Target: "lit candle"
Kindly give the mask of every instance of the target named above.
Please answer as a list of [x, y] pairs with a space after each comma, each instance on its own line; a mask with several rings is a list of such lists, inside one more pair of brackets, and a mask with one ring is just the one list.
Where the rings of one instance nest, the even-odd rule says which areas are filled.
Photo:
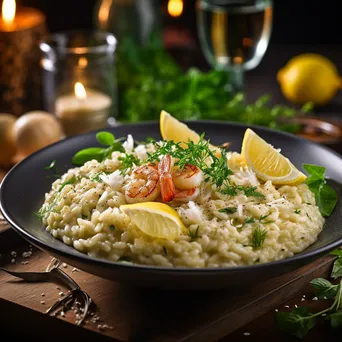
[[30, 110], [38, 109], [40, 102], [40, 61], [39, 42], [46, 35], [45, 16], [39, 10], [25, 7], [17, 8], [15, 0], [4, 0], [1, 7], [0, 26], [0, 99], [2, 111], [10, 112], [18, 116]]
[[63, 127], [64, 133], [68, 136], [74, 135], [87, 132], [91, 130], [100, 129], [106, 127], [112, 101], [110, 97], [97, 91], [90, 89], [86, 89], [81, 82], [76, 82], [74, 86], [74, 93], [60, 96], [56, 100], [56, 115], [59, 119]]

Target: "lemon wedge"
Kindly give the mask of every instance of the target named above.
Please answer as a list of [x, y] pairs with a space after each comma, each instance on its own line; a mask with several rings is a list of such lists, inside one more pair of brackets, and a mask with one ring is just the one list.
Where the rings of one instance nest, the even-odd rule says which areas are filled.
[[[193, 141], [196, 145], [200, 140], [200, 135], [195, 131], [190, 129], [186, 124], [181, 122], [167, 112], [162, 109], [160, 116], [160, 131], [161, 135], [164, 140], [172, 140], [176, 143], [180, 143], [180, 147], [187, 148], [186, 142]], [[216, 151], [215, 155], [219, 157], [221, 154], [219, 148], [209, 143], [209, 147], [212, 151]]]
[[172, 208], [166, 204], [157, 202], [144, 202], [135, 204], [121, 205], [120, 210], [130, 217], [131, 221], [142, 231], [148, 235], [157, 238], [162, 238], [171, 240], [177, 238], [181, 234], [186, 232], [186, 228], [182, 222], [177, 212]]
[[306, 178], [306, 175], [299, 171], [290, 161], [271, 145], [259, 136], [251, 129], [247, 129], [243, 138], [241, 155], [245, 158], [247, 164], [256, 174], [259, 179], [266, 181], [272, 181], [273, 184], [294, 185], [304, 182]]

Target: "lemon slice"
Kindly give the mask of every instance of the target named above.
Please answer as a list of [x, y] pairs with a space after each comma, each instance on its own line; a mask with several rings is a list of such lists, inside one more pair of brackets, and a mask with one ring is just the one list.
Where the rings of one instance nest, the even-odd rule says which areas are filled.
[[259, 179], [266, 181], [271, 181], [275, 184], [293, 185], [301, 183], [305, 181], [306, 175], [301, 172], [284, 156], [271, 145], [264, 140], [253, 131], [251, 129], [247, 129], [243, 139], [241, 155], [245, 158], [247, 164], [256, 174]]
[[129, 216], [132, 222], [147, 235], [158, 238], [171, 239], [177, 238], [181, 234], [186, 232], [186, 228], [182, 222], [177, 212], [172, 208], [166, 204], [157, 202], [142, 202], [144, 203], [139, 203], [124, 205], [120, 205], [120, 210]]
[[[166, 111], [162, 110], [160, 116], [160, 132], [163, 139], [168, 140], [172, 140], [176, 143], [180, 143], [180, 147], [187, 148], [186, 142], [193, 141], [196, 145], [200, 140], [200, 135], [193, 130], [192, 130], [185, 124], [181, 122], [172, 116]], [[209, 147], [212, 151], [216, 151], [215, 156], [221, 156], [219, 148], [209, 143]]]

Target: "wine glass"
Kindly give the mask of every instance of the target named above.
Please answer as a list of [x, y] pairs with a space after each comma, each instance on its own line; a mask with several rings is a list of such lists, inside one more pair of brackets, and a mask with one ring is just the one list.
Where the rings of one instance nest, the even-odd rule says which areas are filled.
[[206, 59], [211, 66], [218, 70], [226, 70], [230, 72], [231, 76], [230, 83], [231, 91], [235, 93], [243, 91], [244, 85], [244, 72], [255, 68], [261, 61], [268, 47], [272, 26], [273, 8], [273, 4], [272, 0], [198, 0], [196, 5], [197, 19], [197, 27], [200, 44]]

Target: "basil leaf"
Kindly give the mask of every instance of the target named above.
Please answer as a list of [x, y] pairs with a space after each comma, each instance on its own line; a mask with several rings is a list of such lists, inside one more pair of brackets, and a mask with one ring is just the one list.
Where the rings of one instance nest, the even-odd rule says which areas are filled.
[[307, 307], [299, 307], [294, 309], [290, 312], [278, 312], [276, 315], [276, 321], [277, 325], [281, 330], [289, 333], [299, 338], [303, 338], [315, 325], [315, 321], [314, 317], [309, 317], [312, 315]]
[[330, 318], [330, 323], [332, 328], [342, 327], [342, 310], [341, 310], [334, 313], [329, 316]]
[[56, 160], [53, 160], [50, 164], [49, 166], [44, 167], [44, 170], [48, 170], [52, 169], [55, 165], [56, 164]]
[[335, 297], [339, 290], [339, 285], [334, 285], [330, 282], [327, 280], [323, 278], [315, 278], [317, 279], [313, 279], [310, 283], [315, 289], [315, 294], [318, 298], [322, 299], [325, 297], [329, 299], [333, 299]]
[[325, 167], [315, 165], [311, 164], [308, 164], [304, 163], [303, 166], [304, 169], [310, 176], [311, 177], [323, 178], [324, 176], [325, 171]]
[[335, 279], [339, 277], [342, 277], [342, 258], [339, 258], [334, 262], [332, 271], [331, 276], [331, 277]]
[[75, 154], [72, 159], [72, 163], [76, 165], [82, 165], [88, 161], [95, 159], [96, 160], [100, 162], [104, 159], [105, 155], [106, 149], [97, 147], [93, 147], [91, 148], [83, 149]]
[[333, 188], [330, 185], [324, 184], [321, 188], [318, 194], [316, 194], [316, 203], [317, 205], [320, 209], [321, 214], [324, 216], [330, 216], [334, 209], [338, 200], [337, 194]]
[[115, 143], [115, 138], [113, 134], [112, 133], [103, 131], [104, 132], [98, 132], [96, 135], [96, 139], [102, 144], [106, 146], [110, 146]]

